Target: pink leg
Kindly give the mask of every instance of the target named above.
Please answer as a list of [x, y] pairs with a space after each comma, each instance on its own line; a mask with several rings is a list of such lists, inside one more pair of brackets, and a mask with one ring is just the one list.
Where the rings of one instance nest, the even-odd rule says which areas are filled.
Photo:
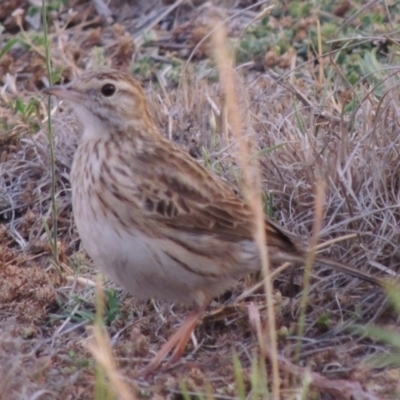
[[187, 318], [179, 328], [172, 336], [162, 347], [161, 349], [146, 368], [143, 372], [144, 375], [147, 375], [157, 370], [160, 365], [165, 359], [169, 353], [173, 350], [173, 354], [169, 363], [177, 361], [182, 355], [190, 336], [197, 324], [204, 311], [203, 307], [202, 309], [193, 314]]

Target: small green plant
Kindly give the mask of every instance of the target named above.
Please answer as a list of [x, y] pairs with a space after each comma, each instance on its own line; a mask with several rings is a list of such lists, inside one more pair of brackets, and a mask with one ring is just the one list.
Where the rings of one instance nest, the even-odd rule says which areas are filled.
[[332, 325], [333, 321], [332, 320], [331, 313], [329, 312], [327, 312], [318, 317], [315, 323], [316, 325], [317, 326], [324, 331], [325, 331], [329, 330]]
[[60, 66], [54, 66], [51, 70], [50, 72], [51, 76], [51, 81], [54, 82], [59, 82], [62, 76], [62, 74], [64, 70], [64, 68]]
[[147, 57], [143, 57], [141, 58], [140, 58], [135, 62], [131, 65], [131, 70], [133, 74], [138, 76], [142, 79], [149, 80], [151, 79], [154, 73], [155, 69], [155, 63], [151, 58]]
[[275, 47], [276, 39], [268, 25], [269, 18], [267, 17], [262, 20], [259, 24], [249, 27], [243, 34], [240, 40], [236, 53], [236, 61], [240, 63], [259, 59], [263, 57], [268, 49]]
[[309, 16], [311, 14], [312, 10], [312, 3], [310, 2], [298, 1], [291, 1], [288, 5], [288, 9], [290, 16], [297, 19], [300, 18], [305, 18]]
[[33, 45], [39, 47], [45, 47], [46, 45], [46, 39], [44, 34], [42, 33], [34, 33], [30, 35], [30, 43], [26, 43], [29, 45]]
[[29, 117], [32, 113], [32, 112], [36, 110], [37, 102], [36, 100], [32, 99], [27, 102], [29, 103], [25, 103], [22, 99], [18, 98], [15, 101], [14, 105], [12, 108], [14, 109], [14, 113], [20, 113], [22, 118], [25, 119]]
[[119, 291], [113, 289], [112, 289], [105, 290], [104, 320], [105, 324], [109, 325], [110, 324], [117, 319], [121, 312], [121, 308], [120, 299], [118, 296], [119, 295]]
[[[51, 315], [52, 321], [59, 320], [64, 320], [69, 317], [74, 322], [78, 323], [85, 322], [94, 323], [96, 316], [96, 312], [93, 303], [82, 297], [77, 295], [73, 295], [70, 302], [66, 305], [60, 304], [61, 313]], [[121, 312], [121, 307], [120, 300], [118, 296], [119, 292], [113, 289], [104, 290], [104, 324], [108, 326], [112, 324], [119, 316]]]
[[[46, 7], [45, 13], [46, 11], [46, 17], [48, 18], [50, 13], [60, 11], [60, 9], [68, 4], [68, 0], [51, 0], [53, 1], [48, 1], [47, 0], [45, 9]], [[43, 12], [42, 7], [42, 6], [35, 5], [31, 5], [28, 9], [27, 14], [32, 17], [38, 14]]]
[[165, 76], [170, 82], [177, 85], [179, 82], [182, 74], [183, 64], [180, 60], [176, 59], [174, 59], [171, 64], [171, 65], [167, 70]]
[[92, 56], [95, 60], [95, 62], [96, 66], [100, 68], [107, 67], [111, 67], [111, 61], [109, 60], [105, 57], [104, 48], [96, 46], [94, 46], [91, 50]]
[[88, 368], [90, 365], [91, 364], [90, 359], [86, 358], [82, 358], [81, 359], [80, 354], [73, 350], [70, 350], [68, 353], [69, 356], [74, 365], [81, 369], [82, 368]]
[[38, 108], [39, 104], [37, 98], [30, 98], [29, 100], [25, 100], [21, 98], [18, 98], [9, 102], [7, 106], [13, 111], [14, 115], [18, 116], [19, 121], [21, 121], [28, 129], [28, 131], [35, 133], [39, 131], [40, 127], [37, 121]]
[[[4, 45], [0, 50], [0, 59], [8, 53], [14, 45], [20, 42], [20, 39], [17, 37], [13, 37], [9, 39], [8, 39]], [[3, 30], [1, 24], [0, 26], [0, 36], [2, 31]]]
[[[360, 336], [367, 337], [371, 339], [385, 344], [390, 350], [383, 353], [374, 355], [370, 360], [371, 363], [379, 368], [391, 366], [400, 367], [400, 334], [398, 330], [394, 329], [391, 330], [374, 325], [362, 326], [364, 325], [355, 325], [349, 328], [352, 333]], [[390, 300], [396, 313], [400, 316], [400, 292], [398, 283], [393, 285], [388, 285], [387, 290]]]
[[273, 195], [265, 193], [263, 193], [264, 212], [268, 217], [272, 217], [273, 213]]

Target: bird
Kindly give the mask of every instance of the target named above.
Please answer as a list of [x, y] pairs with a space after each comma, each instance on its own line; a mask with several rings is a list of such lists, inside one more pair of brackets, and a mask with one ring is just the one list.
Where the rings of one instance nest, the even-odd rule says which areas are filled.
[[[154, 298], [162, 301], [192, 305], [194, 310], [161, 349], [149, 364], [149, 370], [157, 370], [172, 351], [171, 360], [180, 359], [191, 334], [211, 300], [227, 291], [243, 276], [261, 269], [260, 253], [253, 237], [255, 226], [253, 211], [249, 205], [230, 184], [203, 166], [180, 147], [162, 134], [151, 115], [146, 96], [139, 82], [127, 73], [110, 68], [84, 72], [67, 84], [48, 87], [43, 93], [68, 101], [83, 126], [80, 142], [75, 153], [70, 174], [73, 215], [83, 247], [101, 272], [138, 299]], [[266, 244], [271, 262], [304, 263], [307, 255], [301, 244], [274, 221], [265, 216]], [[351, 275], [384, 288], [385, 280], [339, 262], [316, 255], [314, 262]]]

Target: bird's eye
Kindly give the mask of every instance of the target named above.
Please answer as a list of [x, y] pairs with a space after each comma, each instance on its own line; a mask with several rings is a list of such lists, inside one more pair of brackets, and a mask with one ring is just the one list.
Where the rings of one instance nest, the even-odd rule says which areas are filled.
[[114, 85], [112, 84], [106, 84], [101, 88], [101, 92], [105, 97], [109, 97], [111, 96], [115, 93], [116, 89]]

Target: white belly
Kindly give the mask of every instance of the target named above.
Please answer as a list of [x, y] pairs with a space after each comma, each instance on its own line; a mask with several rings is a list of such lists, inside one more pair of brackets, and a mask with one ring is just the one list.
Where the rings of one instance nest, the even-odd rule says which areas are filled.
[[[112, 216], [105, 217], [98, 212], [94, 215], [88, 211], [93, 209], [84, 201], [84, 211], [78, 202], [73, 201], [75, 222], [85, 250], [100, 270], [113, 281], [139, 299], [145, 299], [154, 298], [172, 302], [201, 304], [205, 296], [208, 300], [223, 292], [237, 281], [231, 276], [215, 276], [207, 278], [203, 275], [199, 275], [182, 268], [180, 264], [166, 254], [165, 249], [171, 254], [184, 251], [162, 240], [145, 236], [139, 231], [133, 228], [128, 231], [121, 229], [114, 229], [116, 222]], [[185, 256], [194, 269], [199, 266], [201, 270], [219, 270], [216, 266], [210, 264], [210, 260], [197, 257], [191, 253]], [[90, 201], [93, 206], [93, 196]]]

